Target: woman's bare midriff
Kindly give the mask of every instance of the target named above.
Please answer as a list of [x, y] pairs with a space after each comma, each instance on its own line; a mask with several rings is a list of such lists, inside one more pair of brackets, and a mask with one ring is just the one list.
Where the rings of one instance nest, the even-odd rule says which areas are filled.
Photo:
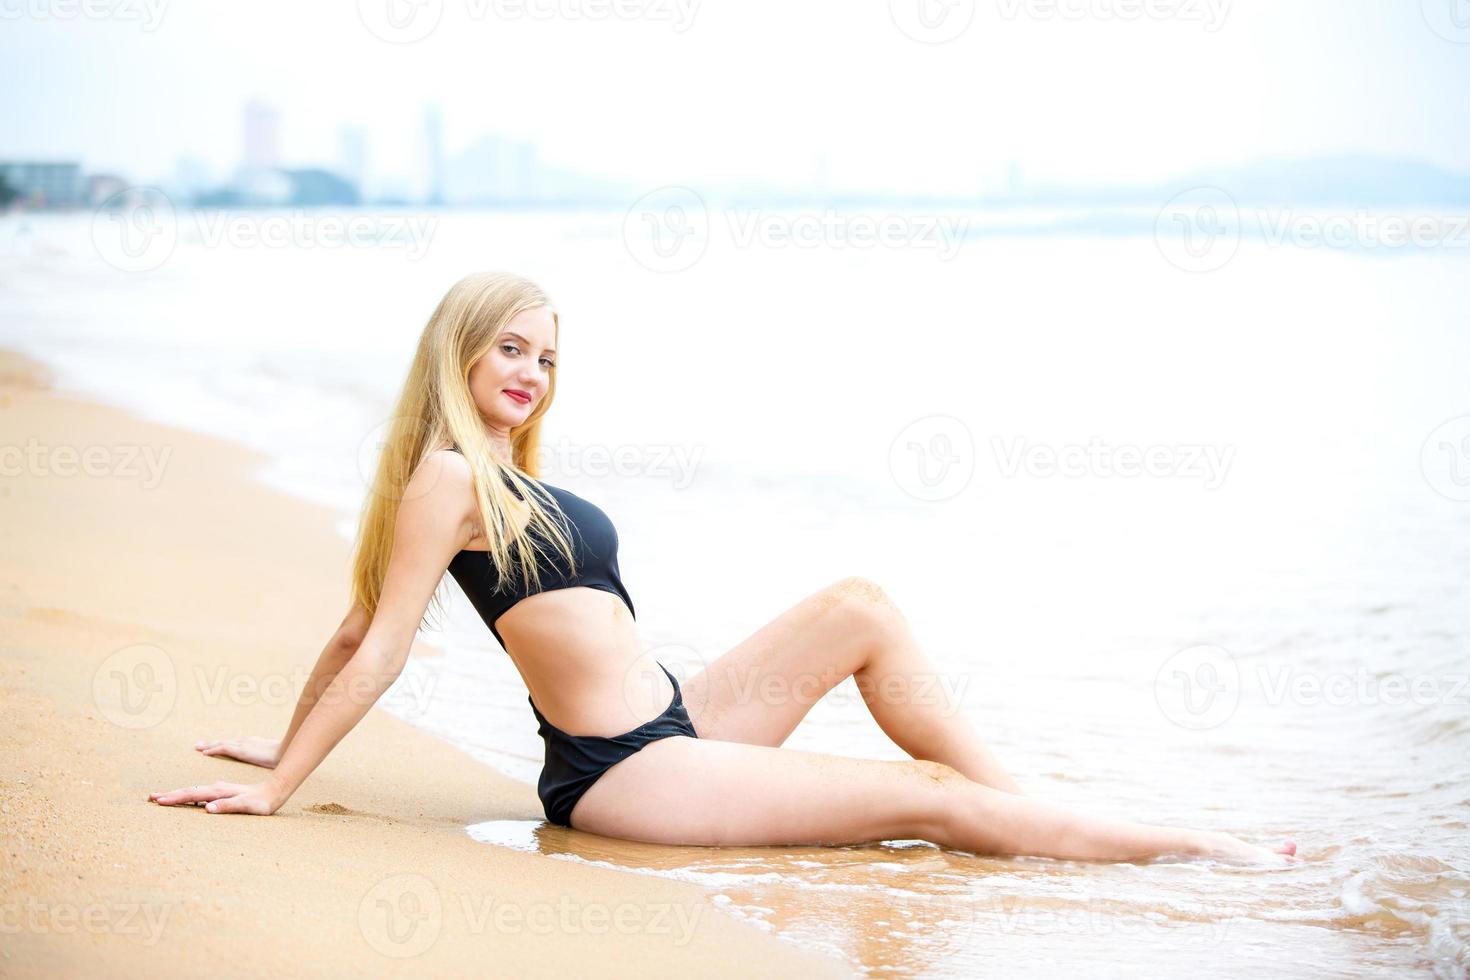
[[570, 735], [621, 735], [660, 715], [673, 697], [673, 688], [653, 657], [644, 653], [632, 616], [620, 596], [592, 587], [576, 586], [529, 595], [499, 617], [495, 625], [537, 708], [550, 723]]
[[[575, 586], [537, 593], [520, 600], [494, 623], [537, 708], [549, 722], [569, 735], [621, 735], [658, 716], [671, 702], [674, 688], [653, 657], [644, 653], [633, 617], [621, 597], [601, 589]], [[486, 551], [489, 547], [472, 498], [466, 500], [466, 551]], [[514, 505], [517, 526], [524, 528], [530, 517], [527, 507]]]

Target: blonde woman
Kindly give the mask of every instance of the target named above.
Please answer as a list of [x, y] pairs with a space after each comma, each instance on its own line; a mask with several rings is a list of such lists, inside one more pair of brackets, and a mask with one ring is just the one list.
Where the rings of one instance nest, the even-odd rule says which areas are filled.
[[[683, 845], [797, 845], [920, 839], [971, 852], [1125, 861], [1171, 855], [1281, 864], [1294, 860], [1295, 844], [1260, 847], [1221, 833], [1149, 825], [1088, 815], [1027, 797], [962, 716], [928, 700], [888, 697], [892, 682], [934, 673], [902, 614], [875, 583], [856, 577], [838, 581], [795, 604], [680, 687], [676, 678], [641, 649], [631, 598], [617, 568], [618, 532], [595, 504], [536, 479], [541, 423], [555, 397], [560, 317], [538, 286], [513, 274], [471, 274], [450, 288], [426, 325], [408, 375], [359, 529], [353, 569], [354, 605], [319, 659], [283, 738], [200, 742], [197, 749], [273, 769], [258, 785], [216, 783], [149, 795], [159, 805], [203, 804], [210, 813], [271, 814], [278, 810], [398, 676], [446, 571], [458, 582], [521, 673], [547, 753], [537, 789], [548, 821], [604, 836]], [[885, 762], [780, 748], [815, 700], [852, 675], [879, 725], [913, 759]], [[760, 699], [742, 694], [755, 689], [801, 694]]]

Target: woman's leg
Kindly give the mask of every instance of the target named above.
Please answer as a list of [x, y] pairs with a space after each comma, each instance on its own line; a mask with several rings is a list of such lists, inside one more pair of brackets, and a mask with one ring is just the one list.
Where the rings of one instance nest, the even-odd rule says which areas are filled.
[[650, 744], [609, 769], [583, 796], [570, 816], [573, 828], [610, 837], [659, 843], [713, 846], [849, 844], [896, 839], [921, 839], [975, 853], [1128, 861], [1165, 855], [1212, 856], [1249, 862], [1286, 863], [1286, 855], [1242, 842], [1227, 835], [1096, 817], [978, 784], [946, 765], [922, 760], [880, 761], [676, 735]]
[[774, 747], [781, 745], [817, 701], [850, 675], [879, 726], [898, 746], [916, 759], [944, 763], [978, 783], [1016, 794], [1020, 788], [981, 739], [946, 686], [950, 678], [942, 676], [917, 643], [905, 618], [880, 587], [865, 578], [851, 577], [836, 582], [796, 604], [682, 685], [685, 704], [700, 737]]

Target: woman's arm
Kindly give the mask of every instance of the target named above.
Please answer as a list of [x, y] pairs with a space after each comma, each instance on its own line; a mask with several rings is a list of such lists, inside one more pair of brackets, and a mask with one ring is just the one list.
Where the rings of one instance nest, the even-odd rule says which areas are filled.
[[233, 759], [270, 769], [277, 765], [285, 749], [314, 705], [335, 676], [350, 659], [362, 642], [370, 622], [365, 607], [356, 603], [321, 652], [302, 691], [286, 732], [280, 739], [252, 736], [224, 739], [201, 740], [195, 743], [195, 749], [206, 755]]
[[395, 524], [393, 546], [379, 605], [361, 644], [330, 680], [290, 736], [271, 777], [265, 783], [250, 785], [219, 783], [149, 796], [164, 805], [205, 802], [210, 812], [274, 813], [357, 723], [400, 674], [427, 606], [450, 561], [473, 535], [475, 506], [469, 465], [458, 454], [447, 451], [431, 454], [407, 485]]
[[301, 694], [288, 728], [280, 741], [279, 750], [272, 766], [277, 764], [307, 716], [329, 685], [362, 644], [371, 621], [364, 607], [359, 603], [355, 603], [338, 630], [323, 649]]
[[280, 807], [340, 741], [355, 726], [400, 674], [411, 642], [401, 645], [384, 637], [374, 637], [370, 635], [342, 668], [337, 672], [306, 716], [267, 781], [268, 797], [273, 803], [272, 812]]

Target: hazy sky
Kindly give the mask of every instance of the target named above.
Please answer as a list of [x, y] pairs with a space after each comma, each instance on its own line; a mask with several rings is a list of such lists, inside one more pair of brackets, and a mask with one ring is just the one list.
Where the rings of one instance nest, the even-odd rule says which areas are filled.
[[[139, 181], [170, 174], [179, 155], [198, 156], [222, 175], [241, 158], [242, 103], [254, 95], [280, 106], [287, 164], [335, 164], [342, 124], [366, 127], [375, 175], [422, 171], [424, 104], [441, 105], [450, 155], [487, 130], [536, 141], [544, 158], [569, 168], [649, 182], [746, 177], [802, 182], [825, 170], [838, 186], [971, 191], [1001, 179], [1010, 160], [1032, 181], [1139, 181], [1260, 158], [1360, 152], [1421, 160], [1470, 173], [1470, 30], [1447, 18], [1452, 0], [816, 0], [337, 0], [321, 4], [268, 0], [226, 5], [143, 0], [89, 0], [111, 16], [88, 19], [60, 0], [0, 0], [0, 157], [79, 158], [89, 170], [117, 170]], [[392, 9], [413, 32], [438, 22], [422, 41], [394, 44], [378, 38]], [[903, 30], [921, 33], [920, 1], [941, 33], [970, 24], [946, 43], [921, 43]], [[1124, 18], [1137, 7], [1156, 15]]]

